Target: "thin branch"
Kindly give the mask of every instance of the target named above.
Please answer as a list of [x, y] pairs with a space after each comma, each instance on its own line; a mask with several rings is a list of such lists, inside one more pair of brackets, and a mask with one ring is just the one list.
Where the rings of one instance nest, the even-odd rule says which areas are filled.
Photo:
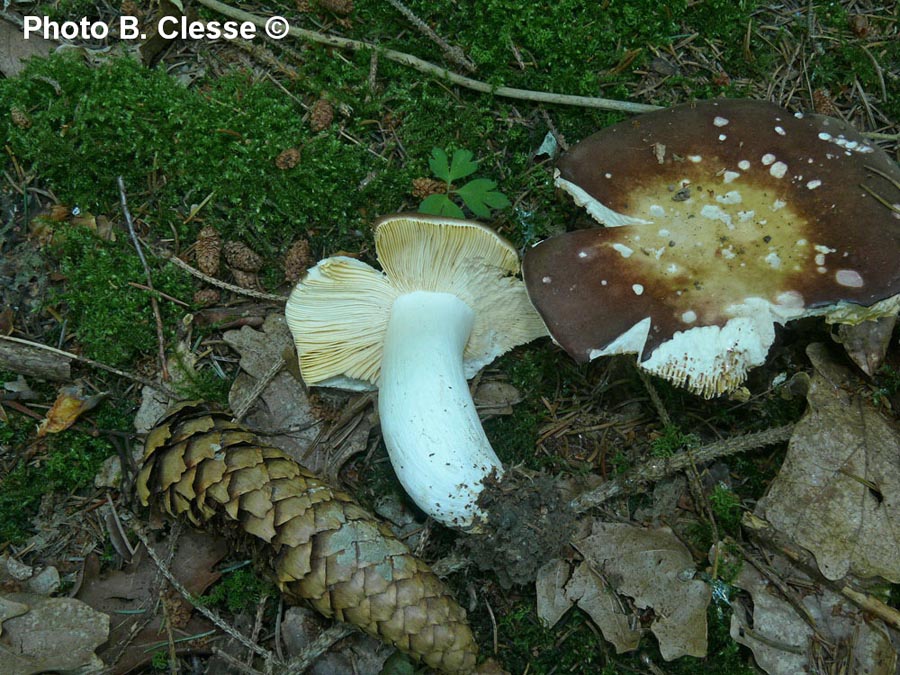
[[[367, 50], [377, 50], [384, 58], [410, 67], [420, 72], [428, 74], [472, 90], [501, 97], [543, 103], [575, 106], [632, 113], [642, 113], [660, 109], [660, 106], [649, 105], [602, 98], [542, 92], [502, 86], [498, 87], [456, 73], [414, 56], [398, 51], [382, 48], [374, 44], [325, 34], [292, 26], [287, 31], [291, 36], [308, 41], [354, 51]], [[262, 17], [237, 9], [216, 0], [198, 0], [199, 3], [221, 14], [239, 21], [248, 21], [261, 28], [265, 27], [266, 19]]]
[[461, 48], [449, 44], [399, 0], [386, 0], [396, 9], [422, 33], [438, 45], [444, 53], [445, 57], [457, 65], [471, 73], [476, 70], [475, 64], [467, 58]]
[[228, 283], [207, 275], [186, 263], [171, 252], [160, 252], [159, 255], [196, 278], [200, 279], [209, 284], [234, 293], [258, 299], [282, 303], [288, 299], [284, 296], [256, 291]]
[[165, 341], [162, 320], [149, 267], [136, 233], [132, 216], [128, 207], [124, 183], [122, 176], [117, 176], [117, 182], [120, 198], [120, 203], [126, 222], [131, 240], [137, 252], [144, 270], [147, 285], [150, 291], [150, 301], [155, 320], [158, 345], [158, 353], [161, 369], [162, 381], [170, 381], [165, 352]]
[[0, 340], [17, 343], [43, 350], [84, 363], [92, 367], [109, 372], [116, 375], [133, 381], [152, 388], [163, 393], [170, 398], [178, 398], [177, 394], [172, 390], [164, 385], [157, 383], [145, 378], [118, 369], [100, 362], [69, 352], [28, 340], [7, 336], [0, 335]]
[[693, 451], [686, 451], [665, 459], [654, 459], [620, 477], [604, 483], [598, 487], [576, 496], [571, 503], [576, 512], [582, 512], [599, 505], [621, 494], [641, 491], [646, 486], [691, 467], [693, 463], [704, 464], [719, 458], [783, 442], [790, 439], [795, 425], [790, 424], [759, 432], [744, 434], [710, 444]]

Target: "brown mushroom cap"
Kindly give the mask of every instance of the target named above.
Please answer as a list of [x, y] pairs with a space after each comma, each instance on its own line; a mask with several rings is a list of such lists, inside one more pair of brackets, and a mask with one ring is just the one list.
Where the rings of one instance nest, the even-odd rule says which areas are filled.
[[900, 171], [887, 155], [842, 121], [815, 115], [794, 115], [769, 102], [719, 99], [649, 113], [608, 128], [579, 143], [559, 162], [557, 183], [600, 222], [611, 227], [572, 232], [544, 241], [526, 253], [523, 265], [529, 295], [556, 341], [581, 362], [602, 354], [634, 350], [655, 371], [708, 396], [732, 388], [742, 381], [746, 368], [762, 362], [774, 335], [773, 324], [808, 314], [825, 313], [848, 303], [867, 306], [900, 295]]

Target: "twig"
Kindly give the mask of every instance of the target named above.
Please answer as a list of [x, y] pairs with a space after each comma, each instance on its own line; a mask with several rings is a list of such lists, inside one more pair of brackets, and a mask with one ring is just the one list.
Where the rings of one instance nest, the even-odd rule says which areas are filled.
[[124, 182], [122, 176], [118, 176], [117, 181], [120, 198], [120, 203], [126, 222], [131, 240], [137, 252], [145, 273], [147, 285], [151, 292], [150, 297], [151, 306], [155, 319], [158, 344], [158, 354], [160, 362], [162, 380], [166, 382], [170, 380], [165, 353], [165, 341], [162, 320], [149, 267], [143, 252], [135, 230], [133, 219], [127, 204]]
[[234, 422], [241, 422], [248, 412], [250, 408], [284, 366], [285, 362], [283, 358], [279, 357], [257, 381], [247, 396], [234, 407]]
[[474, 63], [466, 57], [462, 49], [457, 46], [451, 46], [405, 5], [399, 0], [386, 0], [396, 9], [422, 33], [438, 45], [444, 53], [446, 58], [471, 73], [475, 71], [476, 67]]
[[207, 275], [186, 263], [171, 252], [161, 252], [160, 256], [192, 275], [210, 284], [237, 294], [264, 300], [277, 302], [281, 303], [285, 302], [287, 298], [283, 296], [256, 291], [228, 283]]
[[738, 436], [704, 446], [694, 451], [681, 453], [666, 459], [654, 459], [618, 478], [604, 483], [598, 487], [576, 496], [571, 503], [576, 512], [582, 512], [599, 505], [621, 494], [641, 491], [648, 485], [690, 467], [692, 463], [703, 464], [719, 458], [790, 440], [794, 428], [793, 424]]
[[[632, 113], [641, 113], [661, 109], [656, 106], [602, 98], [542, 92], [502, 86], [498, 87], [453, 72], [417, 57], [398, 51], [382, 48], [374, 44], [325, 34], [296, 27], [290, 26], [287, 32], [293, 37], [342, 49], [361, 50], [376, 50], [387, 59], [472, 90], [501, 97], [544, 103], [575, 106]], [[208, 8], [239, 21], [248, 21], [264, 29], [266, 22], [265, 18], [234, 8], [216, 0], [197, 0]]]
[[275, 658], [272, 653], [250, 640], [236, 629], [222, 619], [217, 612], [199, 603], [194, 597], [173, 574], [166, 563], [151, 546], [145, 527], [135, 517], [130, 523], [136, 535], [141, 541], [160, 572], [169, 582], [193, 607], [221, 630], [236, 640], [245, 647], [264, 659], [267, 663], [274, 662]]
[[648, 372], [642, 368], [637, 368], [637, 371], [648, 394], [664, 427], [670, 427], [672, 423], [671, 418], [655, 386], [652, 381]]
[[69, 352], [35, 342], [10, 336], [6, 336], [0, 335], [0, 340], [4, 340], [26, 345], [53, 353], [84, 363], [92, 367], [109, 372], [116, 375], [136, 382], [154, 389], [163, 393], [170, 398], [178, 398], [177, 394], [172, 390], [164, 385], [152, 381], [143, 377], [131, 374], [100, 362]]
[[284, 675], [300, 675], [306, 672], [318, 657], [339, 641], [357, 630], [348, 624], [338, 623], [322, 632], [319, 636], [305, 647], [297, 656], [290, 660], [284, 671]]

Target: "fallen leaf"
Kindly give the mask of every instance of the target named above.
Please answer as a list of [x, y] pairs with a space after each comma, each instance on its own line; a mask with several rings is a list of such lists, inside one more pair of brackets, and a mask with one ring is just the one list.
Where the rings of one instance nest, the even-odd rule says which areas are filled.
[[[102, 573], [96, 556], [89, 556], [85, 561], [84, 580], [76, 596], [95, 609], [117, 617], [107, 643], [99, 653], [105, 660], [117, 662], [108, 664], [114, 674], [126, 673], [149, 661], [153, 654], [153, 646], [166, 641], [166, 633], [163, 627], [163, 612], [159, 605], [159, 570], [142, 546], [134, 560], [122, 570]], [[193, 596], [199, 596], [221, 576], [213, 567], [228, 553], [228, 546], [223, 538], [186, 529], [178, 539], [175, 554], [169, 565], [175, 576]], [[201, 616], [194, 614], [185, 625], [173, 630], [176, 639], [205, 634], [214, 629], [213, 625]], [[167, 555], [167, 543], [161, 543], [154, 549], [165, 559]], [[178, 649], [188, 648], [182, 641]]]
[[805, 574], [782, 558], [776, 557], [771, 564], [779, 577], [801, 583], [806, 591], [799, 599], [816, 631], [795, 606], [786, 600], [777, 588], [751, 564], [744, 564], [733, 584], [749, 593], [752, 599], [752, 611], [738, 598], [732, 599], [731, 637], [750, 648], [759, 667], [771, 675], [793, 675], [811, 671], [810, 655], [820, 653], [824, 658], [815, 660], [831, 664], [830, 672], [865, 673], [869, 675], [890, 675], [895, 672], [897, 656], [883, 622], [866, 617], [858, 607], [820, 584], [813, 584]]
[[566, 598], [575, 602], [577, 606], [586, 612], [600, 629], [605, 639], [612, 643], [619, 654], [637, 649], [642, 632], [637, 618], [617, 596], [601, 576], [591, 569], [591, 565], [585, 561], [576, 567], [565, 589]]
[[658, 639], [662, 657], [668, 661], [684, 655], [705, 656], [707, 647], [707, 630], [706, 611], [711, 595], [709, 588], [704, 582], [694, 579], [695, 565], [688, 549], [682, 544], [668, 527], [642, 528], [626, 524], [595, 521], [590, 535], [572, 543], [594, 569], [618, 593], [632, 598], [636, 606], [643, 609], [652, 608], [655, 616], [650, 625], [650, 629]]
[[504, 381], [484, 379], [479, 384], [474, 393], [473, 399], [480, 417], [484, 419], [499, 415], [513, 415], [513, 406], [523, 400], [521, 392], [514, 386]]
[[755, 512], [798, 544], [812, 552], [823, 575], [832, 581], [849, 574], [862, 577], [880, 576], [895, 583], [900, 582], [900, 455], [900, 435], [895, 424], [879, 412], [860, 391], [862, 383], [847, 368], [833, 361], [824, 345], [814, 344], [806, 349], [815, 369], [807, 395], [809, 409], [796, 427], [782, 468], [766, 495], [759, 501]]
[[857, 325], [839, 324], [835, 340], [843, 345], [848, 355], [860, 369], [870, 377], [874, 376], [880, 367], [886, 355], [897, 319], [897, 314], [891, 316], [863, 322]]
[[102, 393], [86, 397], [83, 394], [83, 387], [79, 384], [62, 387], [58, 396], [52, 407], [47, 414], [46, 418], [40, 423], [37, 434], [38, 439], [49, 433], [59, 433], [71, 427], [81, 415], [95, 407], [108, 394]]
[[16, 77], [24, 70], [27, 60], [35, 56], [47, 56], [59, 45], [38, 35], [29, 35], [29, 40], [24, 40], [24, 28], [0, 17], [0, 73], [8, 78]]
[[566, 596], [565, 589], [571, 575], [571, 568], [568, 562], [558, 559], [547, 562], [538, 570], [536, 578], [536, 590], [537, 612], [538, 616], [547, 628], [552, 628], [559, 620], [574, 604], [574, 600]]
[[[0, 672], [9, 675], [28, 675], [53, 671], [69, 671], [82, 668], [89, 672], [98, 672], [104, 665], [93, 651], [108, 639], [110, 618], [107, 614], [96, 611], [83, 602], [70, 598], [53, 598], [27, 593], [12, 593], [1, 599], [6, 611], [2, 625], [3, 633], [0, 639]], [[21, 612], [23, 605], [27, 611]]]

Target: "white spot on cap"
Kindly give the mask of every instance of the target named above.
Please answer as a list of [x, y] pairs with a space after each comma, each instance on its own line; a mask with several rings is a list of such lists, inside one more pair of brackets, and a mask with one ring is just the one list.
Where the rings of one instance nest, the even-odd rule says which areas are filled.
[[692, 310], [686, 310], [681, 316], [682, 321], [686, 323], [692, 323], [696, 321], [697, 317], [696, 313]]
[[725, 126], [729, 124], [729, 120], [720, 116], [716, 116], [713, 121], [714, 126], [721, 127]]
[[831, 141], [833, 137], [828, 133], [826, 132], [821, 132], [817, 135], [819, 139], [825, 141]]
[[825, 254], [821, 253], [817, 253], [815, 256], [815, 263], [820, 266], [824, 265], [825, 263]]
[[736, 253], [734, 252], [733, 248], [730, 244], [728, 247], [720, 249], [721, 257], [727, 260], [730, 260], [736, 257]]
[[610, 173], [605, 173], [604, 176], [606, 179], [610, 179], [612, 178], [612, 174]]
[[804, 306], [804, 300], [802, 295], [796, 291], [786, 291], [779, 294], [776, 298], [778, 304], [785, 307], [798, 309], [802, 309]]
[[721, 134], [718, 136], [718, 140], [720, 141], [724, 141], [727, 139], [727, 135], [725, 134]]
[[776, 199], [773, 203], [771, 207], [772, 211], [776, 211], [786, 206], [786, 202], [782, 200], [778, 199]]
[[691, 162], [696, 163], [698, 163], [702, 161], [702, 156], [698, 155], [689, 155], [688, 158]]
[[585, 251], [581, 251], [578, 253], [578, 257], [583, 259], [588, 257], [588, 253]]
[[858, 288], [862, 287], [864, 283], [863, 279], [857, 271], [842, 269], [835, 272], [835, 279], [837, 283], [845, 287]]
[[717, 195], [715, 199], [717, 202], [728, 205], [741, 203], [742, 199], [740, 193], [740, 192], [733, 190], [728, 192], [723, 195]]
[[746, 160], [741, 160], [738, 162], [738, 166], [741, 170], [745, 171], [749, 169], [751, 165], [750, 161]]
[[723, 175], [723, 182], [726, 184], [730, 183], [742, 175], [738, 172], [730, 171], [726, 170]]
[[786, 174], [788, 166], [783, 162], [778, 161], [773, 164], [770, 169], [770, 174], [774, 177], [780, 179]]
[[761, 157], [761, 161], [763, 165], [768, 166], [774, 163], [776, 159], [775, 155], [771, 153], [766, 153]]
[[815, 250], [820, 253], [827, 254], [836, 252], [836, 249], [831, 248], [825, 245], [818, 244], [814, 246]]
[[738, 217], [740, 222], [745, 222], [751, 219], [755, 216], [755, 211], [751, 210], [742, 210], [738, 212]]
[[827, 268], [823, 266], [819, 266], [818, 268], [817, 266], [817, 272], [820, 274], [824, 274], [827, 272]]
[[608, 284], [607, 280], [603, 279], [605, 280], [601, 280], [601, 285], [603, 286], [607, 286]]
[[660, 229], [657, 234], [661, 237], [666, 237], [670, 236], [670, 231], [667, 229]]
[[796, 119], [802, 119], [804, 118], [804, 114], [801, 112], [797, 112], [793, 114]]
[[807, 189], [808, 189], [812, 190], [817, 188], [822, 185], [822, 181], [817, 179], [809, 180], [806, 184]]
[[613, 243], [612, 248], [618, 252], [622, 257], [627, 258], [631, 256], [635, 252], [631, 248], [623, 244], [619, 243]]
[[804, 246], [808, 244], [808, 241], [805, 239], [800, 239], [795, 242], [795, 245], [800, 246]]
[[542, 282], [545, 284], [549, 284], [552, 282], [552, 278], [549, 276], [545, 276], [542, 278]]
[[785, 130], [780, 126], [775, 126], [774, 129], [777, 134], [781, 136], [785, 136], [786, 134]]
[[671, 263], [666, 267], [666, 272], [670, 274], [674, 274], [678, 272], [679, 268], [677, 264], [673, 263]]
[[655, 217], [661, 217], [665, 216], [665, 209], [661, 206], [656, 204], [652, 204], [649, 209], [651, 215]]
[[781, 260], [779, 256], [774, 252], [770, 252], [765, 258], [765, 262], [774, 269], [779, 269], [781, 266]]
[[644, 292], [644, 288], [643, 285], [639, 284], [633, 284], [632, 287], [633, 291], [636, 295], [640, 295]]
[[700, 214], [703, 217], [712, 220], [719, 220], [725, 223], [729, 229], [734, 229], [731, 216], [720, 207], [717, 205], [707, 204], [702, 207]]

